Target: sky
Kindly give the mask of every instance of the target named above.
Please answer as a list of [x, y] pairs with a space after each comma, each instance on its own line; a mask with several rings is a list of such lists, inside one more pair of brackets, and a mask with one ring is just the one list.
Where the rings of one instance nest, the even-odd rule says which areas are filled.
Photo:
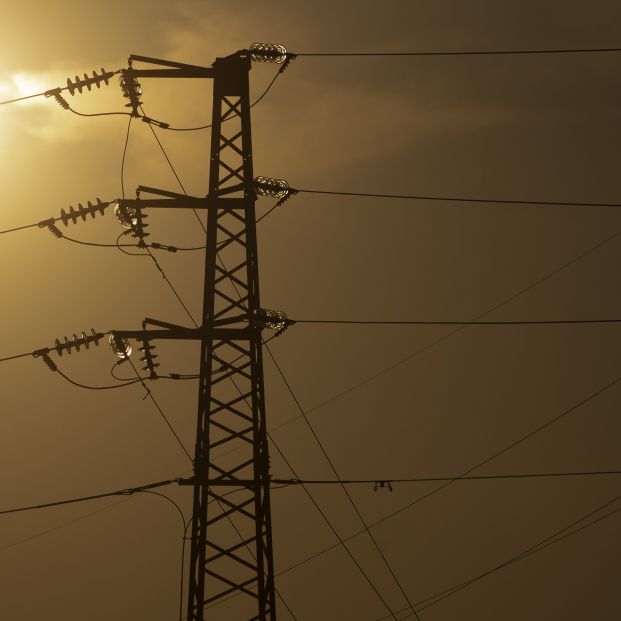
[[[286, 179], [293, 187], [342, 191], [618, 204], [620, 54], [504, 56], [296, 58], [252, 113], [255, 174]], [[481, 475], [618, 469], [618, 386], [621, 337], [616, 324], [472, 327], [328, 325], [296, 324], [269, 346], [343, 480], [457, 476], [567, 411], [567, 415], [474, 472]], [[269, 215], [258, 227], [261, 303], [295, 319], [470, 320], [486, 312], [489, 320], [594, 319], [621, 317], [618, 277], [621, 219], [615, 208], [408, 201], [299, 194]], [[102, 6], [61, 0], [55, 3], [22, 2], [3, 7], [0, 65], [0, 100], [65, 85], [67, 77], [126, 67], [131, 53], [206, 66], [256, 41], [280, 43], [293, 52], [423, 51], [619, 47], [621, 40], [621, 7], [616, 2], [439, 1], [237, 3], [111, 1]], [[153, 494], [136, 495], [0, 516], [0, 613], [13, 621], [92, 619], [175, 621], [178, 617], [182, 523], [174, 504]], [[1, 364], [0, 510], [111, 491], [187, 474], [191, 466], [140, 385], [97, 392], [74, 387], [31, 357]], [[394, 484], [392, 491], [352, 485], [350, 493], [410, 601], [416, 603], [495, 567], [619, 495], [619, 476], [460, 481], [421, 501], [438, 483]], [[79, 246], [35, 228], [0, 236], [3, 286], [1, 357], [32, 351], [83, 330], [138, 329], [146, 316], [189, 326], [189, 319], [150, 260], [126, 256], [115, 249]], [[319, 505], [382, 596], [376, 595], [300, 487], [272, 490], [275, 582], [293, 615], [277, 600], [280, 620], [415, 618], [401, 593], [338, 486], [308, 487]], [[63, 208], [121, 196], [121, 159], [128, 126], [126, 116], [79, 117], [42, 98], [0, 107], [0, 231], [57, 216]], [[511, 565], [418, 613], [423, 621], [616, 618], [621, 612], [616, 592], [620, 521], [614, 516]], [[334, 476], [270, 358], [265, 356], [265, 382], [273, 477], [292, 477], [280, 450], [303, 479], [328, 479]], [[180, 127], [206, 124], [211, 119], [211, 82], [144, 80], [145, 113]], [[129, 197], [139, 185], [180, 190], [147, 125], [134, 120], [127, 145], [123, 183]], [[157, 132], [187, 192], [199, 196], [207, 193], [210, 133]], [[194, 446], [197, 383], [160, 380], [148, 385], [186, 446]], [[193, 316], [201, 314], [203, 253], [160, 253], [156, 256]], [[89, 386], [110, 385], [114, 356], [105, 344], [55, 359], [66, 376]], [[204, 242], [193, 214], [154, 212], [148, 217], [153, 240], [183, 247]], [[68, 98], [80, 113], [123, 111], [125, 103], [114, 78], [108, 86]], [[162, 372], [196, 373], [200, 354], [194, 343], [160, 344], [157, 350]], [[77, 240], [112, 244], [122, 230], [109, 213], [62, 230]], [[252, 98], [261, 94], [277, 69], [255, 63], [250, 74]], [[191, 489], [173, 486], [161, 489], [191, 517]], [[241, 618], [234, 602], [210, 609], [209, 620]], [[260, 198], [259, 216], [273, 204]]]

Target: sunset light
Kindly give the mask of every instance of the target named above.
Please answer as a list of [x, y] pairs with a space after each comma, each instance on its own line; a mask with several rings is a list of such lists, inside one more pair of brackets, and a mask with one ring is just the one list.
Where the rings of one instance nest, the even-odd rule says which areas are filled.
[[[21, 73], [11, 75], [12, 87], [7, 87], [6, 95], [17, 97], [24, 97], [43, 92], [51, 87], [50, 83], [45, 83], [43, 80], [29, 74]], [[46, 104], [45, 99], [41, 98], [32, 98], [19, 103], [30, 104], [36, 103], [41, 104]]]
[[621, 288], [614, 286], [621, 257], [621, 191], [619, 187], [621, 1], [580, 2], [356, 0], [233, 3], [183, 0], [89, 2], [4, 2], [0, 64], [0, 258], [3, 294], [0, 315], [0, 621], [454, 621], [613, 621], [621, 618], [620, 578]]

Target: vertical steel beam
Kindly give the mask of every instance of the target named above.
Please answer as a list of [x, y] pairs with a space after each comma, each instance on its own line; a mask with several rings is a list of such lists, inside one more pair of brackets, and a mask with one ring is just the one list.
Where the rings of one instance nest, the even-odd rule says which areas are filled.
[[[187, 617], [189, 621], [204, 621], [207, 607], [239, 594], [216, 618], [276, 621], [269, 488], [269, 463], [265, 417], [261, 339], [261, 329], [256, 316], [260, 307], [250, 119], [249, 82], [250, 59], [243, 53], [215, 61], [209, 194], [213, 201], [208, 208], [200, 371], [191, 544]], [[235, 326], [249, 328], [235, 338], [216, 337], [210, 330], [214, 321], [228, 320]], [[243, 200], [243, 209], [230, 208], [232, 197]], [[218, 486], [209, 486], [206, 481], [218, 481]], [[220, 257], [226, 257], [228, 268]]]

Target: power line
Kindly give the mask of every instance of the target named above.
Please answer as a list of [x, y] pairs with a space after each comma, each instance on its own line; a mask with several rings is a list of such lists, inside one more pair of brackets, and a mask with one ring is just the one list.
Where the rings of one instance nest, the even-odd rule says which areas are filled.
[[32, 540], [69, 526], [75, 523], [112, 508], [129, 501], [134, 497], [130, 496], [116, 502], [100, 508], [52, 527], [21, 539], [4, 545], [0, 547], [0, 552], [4, 551]]
[[[183, 193], [187, 195], [187, 192], [180, 179], [172, 163], [156, 133], [152, 125], [148, 124], [149, 128], [151, 131], [159, 147], [171, 170], [183, 192]], [[146, 116], [142, 106], [140, 106], [141, 113]]]
[[257, 224], [264, 219], [278, 207], [283, 204], [283, 200], [279, 200], [261, 216], [256, 220], [256, 224]]
[[32, 356], [32, 352], [26, 352], [24, 353], [18, 354], [2, 358], [0, 358], [0, 362], [4, 362], [13, 360], [25, 357], [29, 357]]
[[[162, 379], [179, 381], [180, 380], [190, 380], [197, 379], [201, 376], [197, 374], [169, 373], [166, 375], [161, 375], [157, 374], [155, 377], [147, 376], [139, 376], [144, 380], [157, 380]], [[125, 359], [120, 359], [114, 364], [110, 370], [110, 375], [115, 379], [122, 382], [127, 381], [133, 381], [132, 378], [122, 378], [115, 375], [114, 370], [116, 367], [125, 362]]]
[[123, 200], [125, 198], [124, 177], [124, 170], [127, 151], [133, 117], [130, 115], [127, 126], [126, 135], [123, 149], [122, 154], [120, 175], [122, 196]]
[[344, 196], [380, 198], [399, 199], [426, 201], [435, 201], [473, 203], [508, 204], [521, 205], [564, 206], [595, 207], [621, 207], [621, 203], [595, 202], [554, 201], [538, 200], [505, 199], [484, 197], [443, 196], [431, 195], [408, 195], [365, 193], [359, 192], [335, 191], [312, 189], [298, 189], [294, 189], [299, 193], [318, 194]]
[[[556, 201], [534, 200], [504, 199], [496, 198], [428, 195], [368, 193], [348, 191], [336, 191], [313, 189], [300, 189], [288, 187], [286, 197], [299, 193], [331, 195], [341, 196], [396, 199], [407, 200], [468, 203], [523, 205], [557, 206], [576, 207], [621, 207], [621, 203], [589, 202]], [[257, 223], [265, 218], [285, 201], [281, 199], [256, 221]]]
[[[272, 478], [270, 484], [273, 489], [279, 489], [299, 485], [334, 484], [365, 484], [383, 482], [399, 483], [451, 481], [468, 481], [502, 479], [594, 476], [617, 475], [621, 474], [621, 470], [602, 470], [600, 471], [571, 471], [567, 472], [506, 474], [471, 476], [439, 477], [398, 478], [356, 479], [342, 479], [334, 480], [326, 479]], [[0, 514], [11, 513], [66, 504], [116, 495], [129, 494], [176, 483], [182, 483], [184, 479], [177, 477], [172, 479], [130, 488], [125, 488], [112, 492], [47, 503], [28, 506], [21, 508], [0, 511]]]
[[[205, 249], [205, 246], [191, 247], [182, 247], [155, 242], [147, 243], [146, 242], [140, 243], [122, 244], [118, 243], [101, 243], [75, 239], [62, 234], [61, 239], [77, 244], [91, 247], [110, 248], [115, 248], [119, 249], [126, 248], [148, 248], [165, 250], [172, 253], [176, 253], [178, 251], [195, 251]], [[147, 253], [138, 253], [136, 254], [130, 253], [134, 256], [147, 256]]]
[[523, 325], [560, 325], [583, 324], [612, 324], [621, 323], [621, 319], [611, 318], [605, 319], [575, 319], [553, 320], [508, 320], [488, 321], [474, 320], [470, 321], [464, 320], [450, 320], [446, 321], [434, 320], [358, 320], [326, 319], [288, 319], [292, 324], [303, 323], [307, 324], [360, 325], [402, 325], [435, 326], [490, 326]]
[[621, 475], [621, 469], [616, 470], [575, 471], [555, 472], [526, 473], [454, 476], [415, 477], [409, 478], [393, 478], [381, 477], [373, 479], [340, 479], [335, 480], [325, 479], [293, 479], [273, 478], [272, 482], [276, 484], [305, 485], [330, 485], [381, 484], [414, 483], [439, 482], [450, 481], [450, 482], [469, 481], [541, 478], [557, 478], [598, 476]]
[[[37, 357], [49, 354], [51, 350], [47, 348], [40, 348], [35, 350], [1, 358], [0, 357], [0, 362], [9, 361], [25, 357], [30, 357], [32, 356]], [[64, 346], [59, 345], [57, 340], [57, 347], [51, 348], [60, 351], [67, 348], [67, 340]], [[52, 368], [56, 365], [52, 364], [49, 368], [53, 371], [58, 371], [58, 368]], [[106, 332], [97, 336], [98, 339], [110, 333]], [[87, 342], [94, 340], [92, 337], [88, 337]], [[73, 340], [70, 346], [73, 347]], [[74, 339], [78, 338], [74, 334]], [[80, 344], [82, 344], [82, 340], [80, 340]]]
[[15, 508], [0, 510], [0, 515], [3, 515], [53, 507], [77, 503], [114, 496], [128, 495], [161, 487], [170, 485], [178, 482], [178, 479], [170, 479], [147, 484], [140, 486], [92, 495], [32, 505]]
[[193, 460], [182, 441], [152, 393], [145, 383], [129, 356], [126, 356], [126, 360], [128, 360], [138, 379], [136, 381], [141, 383], [146, 392], [146, 397], [149, 397], [160, 414], [163, 420], [179, 445], [192, 464]]
[[263, 92], [249, 107], [251, 108], [257, 105], [269, 92], [279, 76], [283, 73], [285, 66], [281, 66], [281, 67], [276, 73], [266, 88]]
[[136, 374], [137, 379], [120, 384], [109, 386], [89, 386], [76, 382], [60, 371], [56, 365], [51, 370], [55, 371], [68, 382], [75, 386], [91, 390], [107, 390], [126, 387], [140, 382], [146, 392], [146, 396], [150, 397], [155, 406], [176, 440], [192, 463], [192, 458], [160, 406], [138, 372], [132, 361], [127, 356], [126, 358], [130, 363]]
[[129, 381], [122, 384], [111, 385], [103, 386], [93, 386], [82, 384], [73, 380], [57, 368], [56, 367], [55, 371], [68, 382], [74, 386], [90, 390], [109, 390], [113, 389], [122, 388], [135, 384], [141, 381], [140, 379], [134, 380]]
[[[389, 562], [380, 547], [377, 541], [369, 529], [363, 517], [348, 491], [341, 480], [335, 467], [324, 446], [307, 417], [291, 386], [268, 345], [264, 345], [277, 370], [298, 408], [305, 420], [313, 436], [335, 476], [337, 477], [337, 482], [341, 487], [364, 528], [397, 586], [416, 617], [420, 621], [418, 614], [413, 604], [404, 589]], [[384, 602], [385, 604], [392, 613], [392, 609]]]
[[[149, 125], [150, 130], [170, 168], [181, 189], [183, 193], [187, 196], [187, 192], [174, 166], [156, 132], [150, 123]], [[203, 231], [206, 235], [207, 231], [206, 228], [201, 219], [196, 209], [192, 207], [192, 211]], [[145, 113], [141, 105], [140, 108], [143, 114]]]
[[[621, 323], [621, 319], [610, 319], [579, 319], [557, 320], [536, 320], [464, 321], [402, 320], [319, 320], [301, 319], [289, 320], [293, 323], [326, 324], [381, 325], [437, 325], [473, 326], [534, 325], [613, 324]], [[1, 358], [0, 363], [30, 356], [32, 351]], [[87, 245], [102, 246], [116, 246], [111, 244], [97, 244], [89, 242], [84, 242], [63, 236], [63, 239]], [[120, 244], [124, 247], [144, 247], [137, 244]], [[298, 417], [274, 428], [275, 430], [292, 422]], [[177, 248], [181, 250], [197, 250], [201, 248]], [[273, 335], [266, 343], [275, 338], [279, 335]], [[319, 408], [312, 408], [309, 412], [314, 410]], [[191, 317], [186, 307], [186, 312]], [[168, 379], [162, 376], [161, 378]]]
[[33, 223], [27, 225], [21, 226], [1, 231], [0, 230], [0, 234], [13, 233], [11, 232], [19, 231], [25, 229], [39, 226], [39, 223]]
[[[134, 494], [127, 494], [128, 497], [119, 501], [80, 516], [61, 523], [51, 528], [39, 532], [17, 541], [4, 545], [0, 547], [0, 552], [5, 550], [22, 544], [73, 524], [80, 521], [129, 501], [136, 497]], [[223, 497], [241, 490], [235, 489], [222, 495]], [[282, 486], [275, 487], [272, 489], [282, 489], [286, 485], [280, 485]], [[142, 492], [144, 490], [140, 489], [138, 493]], [[171, 481], [176, 482], [177, 478]], [[211, 500], [210, 504], [215, 501]], [[182, 474], [188, 474], [186, 472]]]
[[[146, 251], [145, 256], [149, 256], [190, 319], [197, 328], [198, 326], [191, 313], [176, 290], [172, 283], [157, 260], [153, 255], [148, 245], [144, 244]], [[128, 123], [126, 137], [123, 152], [121, 166], [121, 183], [122, 197], [125, 198], [124, 179], [124, 167], [133, 116], [130, 116]], [[155, 132], [150, 124], [148, 124], [160, 148], [179, 183], [183, 187], [173, 166]], [[145, 388], [169, 426], [180, 444], [190, 460], [191, 458], [185, 447], [168, 422], [161, 409], [145, 386]], [[134, 255], [123, 250], [122, 245], [118, 243], [122, 234], [117, 238], [116, 247], [121, 251], [134, 256], [142, 256], [143, 254]], [[142, 106], [140, 111], [144, 114]], [[136, 372], [137, 376], [140, 377], [137, 371]]]
[[[621, 51], [617, 46], [607, 48], [572, 48], [550, 49], [520, 50], [489, 50], [459, 51], [455, 50], [447, 51], [367, 52], [305, 52], [293, 54], [289, 57], [342, 57], [347, 56], [351, 57], [362, 56], [390, 57], [401, 56], [457, 56], [480, 55], [510, 55], [573, 54], [608, 53]], [[46, 91], [0, 102], [0, 106], [47, 95], [50, 91]], [[177, 129], [177, 131], [190, 131], [194, 129], [202, 129], [210, 126], [205, 126], [198, 128]], [[260, 101], [266, 93], [265, 93], [251, 105], [255, 105]], [[56, 89], [60, 92], [69, 89], [67, 87]], [[270, 83], [266, 92], [272, 87]], [[117, 112], [116, 114], [130, 114]], [[99, 113], [99, 115], [107, 113]]]
[[379, 52], [326, 52], [296, 53], [292, 56], [301, 57], [337, 57], [341, 56], [345, 57], [368, 56], [384, 57], [405, 56], [457, 56], [480, 55], [526, 55], [533, 54], [537, 55], [548, 54], [570, 54], [593, 53], [601, 53], [620, 52], [621, 48], [617, 47], [601, 48], [574, 48], [520, 50], [516, 49], [508, 50], [488, 50], [460, 51], [456, 50], [446, 51], [429, 51]]
[[[44, 96], [46, 95], [46, 92], [42, 92], [36, 94], [28, 95], [12, 99], [1, 101], [0, 100], [0, 105], [5, 105], [14, 103], [34, 98]], [[62, 90], [66, 90], [66, 86], [65, 89], [59, 89]]]
[[198, 328], [198, 325], [195, 320], [193, 316], [185, 303], [176, 290], [174, 286], [157, 260], [153, 255], [148, 247], [146, 247], [147, 252], [150, 257], [173, 293], [194, 325], [194, 326]]
[[[428, 201], [478, 203], [499, 204], [588, 207], [621, 207], [621, 203], [595, 202], [547, 201], [541, 200], [515, 200], [488, 198], [473, 198], [453, 196], [411, 195], [380, 194], [303, 189], [290, 189], [289, 192], [348, 196], [398, 199]], [[153, 127], [149, 124], [150, 129], [161, 151], [184, 194], [188, 195], [177, 172]], [[134, 117], [130, 116], [128, 124], [128, 129], [124, 146], [121, 164], [121, 183], [122, 197], [125, 198], [124, 179], [124, 169], [131, 122]], [[0, 231], [3, 234], [40, 226], [40, 222]], [[271, 213], [277, 207], [281, 205], [283, 201], [279, 201], [265, 213], [257, 219], [257, 224]], [[205, 247], [177, 248], [181, 250], [198, 250]], [[195, 213], [204, 231], [204, 226], [195, 209]], [[66, 238], [77, 243], [87, 243], [70, 239]], [[99, 245], [94, 243], [86, 245]]]
[[112, 112], [88, 113], [83, 113], [76, 110], [71, 107], [66, 108], [74, 114], [79, 116], [86, 117], [114, 116], [119, 115], [132, 117], [133, 115], [131, 113], [127, 112], [114, 111]]
[[180, 566], [180, 580], [179, 603], [179, 621], [181, 621], [183, 613], [183, 593], [184, 581], [185, 559], [185, 546], [187, 529], [190, 523], [189, 521], [187, 522], [184, 514], [179, 504], [167, 495], [157, 492], [149, 490], [143, 490], [143, 493], [146, 493], [154, 495], [164, 499], [176, 509], [182, 521], [182, 534], [181, 543]]

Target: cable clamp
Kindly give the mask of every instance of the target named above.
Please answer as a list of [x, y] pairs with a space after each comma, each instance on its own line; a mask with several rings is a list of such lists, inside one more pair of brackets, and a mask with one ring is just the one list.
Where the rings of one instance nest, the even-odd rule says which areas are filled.
[[140, 117], [142, 121], [148, 124], [153, 125], [154, 125], [163, 129], [168, 129], [170, 126], [170, 124], [151, 118], [145, 115], [141, 115]]
[[393, 490], [393, 488], [391, 484], [391, 481], [375, 481], [375, 483], [373, 489], [374, 492], [377, 492], [378, 489], [388, 488], [391, 493]]
[[57, 238], [62, 238], [63, 234], [61, 230], [55, 225], [55, 221], [54, 217], [49, 219], [38, 223], [39, 228], [48, 228], [52, 235]]
[[284, 72], [288, 67], [291, 62], [297, 58], [297, 55], [291, 52], [286, 52], [286, 57], [280, 68], [278, 73], [280, 74]]
[[289, 327], [295, 325], [296, 321], [285, 317], [285, 321], [284, 326], [277, 330], [275, 336], [278, 337], [282, 335]]
[[165, 250], [172, 253], [176, 253], [179, 249], [177, 247], [159, 243], [155, 242], [151, 242], [150, 246], [155, 249], [160, 249]]
[[40, 357], [47, 367], [52, 371], [56, 371], [58, 370], [57, 366], [50, 357], [48, 347], [43, 349], [37, 350], [32, 353], [34, 358]]
[[44, 94], [46, 98], [53, 97], [60, 106], [65, 110], [69, 110], [70, 106], [67, 100], [61, 95], [62, 89], [60, 88], [57, 88], [46, 91]]

